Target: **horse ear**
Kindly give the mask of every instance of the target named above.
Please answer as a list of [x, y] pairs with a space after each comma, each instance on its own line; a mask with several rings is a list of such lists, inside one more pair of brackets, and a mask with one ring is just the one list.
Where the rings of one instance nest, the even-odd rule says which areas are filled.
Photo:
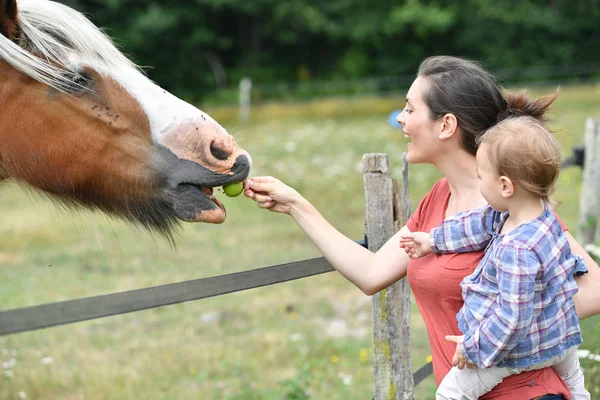
[[0, 34], [1, 34], [12, 40], [16, 38], [17, 34], [17, 0], [0, 0]]

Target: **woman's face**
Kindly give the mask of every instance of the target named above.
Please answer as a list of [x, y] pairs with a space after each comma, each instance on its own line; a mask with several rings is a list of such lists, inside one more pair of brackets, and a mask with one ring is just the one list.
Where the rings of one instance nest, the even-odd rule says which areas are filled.
[[439, 133], [434, 129], [435, 125], [435, 120], [431, 120], [429, 107], [425, 103], [423, 99], [423, 93], [427, 89], [429, 84], [427, 80], [418, 76], [411, 86], [407, 94], [406, 101], [406, 105], [402, 112], [398, 115], [397, 120], [403, 127], [403, 133], [411, 140], [407, 145], [407, 161], [410, 163], [426, 163], [435, 164], [436, 157], [439, 155], [439, 147], [442, 141], [439, 138]]

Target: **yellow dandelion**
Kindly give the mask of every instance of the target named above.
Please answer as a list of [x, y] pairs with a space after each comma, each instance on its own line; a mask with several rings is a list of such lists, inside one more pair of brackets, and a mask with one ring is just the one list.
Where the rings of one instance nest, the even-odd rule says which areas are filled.
[[189, 370], [189, 372], [191, 375], [195, 375], [197, 373], [197, 369], [195, 367], [191, 367]]
[[594, 391], [597, 393], [600, 393], [600, 388], [596, 387], [595, 387]]
[[330, 361], [335, 364], [336, 363], [338, 363], [340, 359], [339, 356], [335, 355], [333, 355], [330, 357]]
[[426, 362], [431, 362], [432, 360], [432, 356], [430, 355], [429, 354], [426, 358]]
[[299, 314], [298, 313], [294, 311], [289, 314], [290, 319], [295, 320], [297, 320], [299, 316]]
[[363, 349], [365, 348], [361, 349], [360, 348], [359, 359], [362, 363], [368, 359], [369, 351], [368, 349]]

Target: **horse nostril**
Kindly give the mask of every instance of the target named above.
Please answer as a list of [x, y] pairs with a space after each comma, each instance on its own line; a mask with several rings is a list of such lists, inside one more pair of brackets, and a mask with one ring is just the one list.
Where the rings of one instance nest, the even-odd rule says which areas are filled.
[[223, 150], [217, 147], [215, 141], [213, 141], [210, 145], [210, 151], [211, 153], [216, 159], [221, 160], [227, 160], [227, 159], [231, 153], [225, 150]]

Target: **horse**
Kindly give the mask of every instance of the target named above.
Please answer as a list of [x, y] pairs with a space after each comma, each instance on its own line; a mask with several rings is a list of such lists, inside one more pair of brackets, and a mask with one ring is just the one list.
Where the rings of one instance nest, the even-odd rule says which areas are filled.
[[171, 238], [182, 222], [224, 223], [227, 211], [215, 195], [215, 187], [246, 180], [251, 167], [251, 157], [220, 124], [204, 112], [166, 91], [153, 82], [115, 46], [110, 37], [79, 12], [65, 5], [48, 0], [0, 0], [0, 181], [10, 180], [38, 190], [68, 207], [96, 209]]

